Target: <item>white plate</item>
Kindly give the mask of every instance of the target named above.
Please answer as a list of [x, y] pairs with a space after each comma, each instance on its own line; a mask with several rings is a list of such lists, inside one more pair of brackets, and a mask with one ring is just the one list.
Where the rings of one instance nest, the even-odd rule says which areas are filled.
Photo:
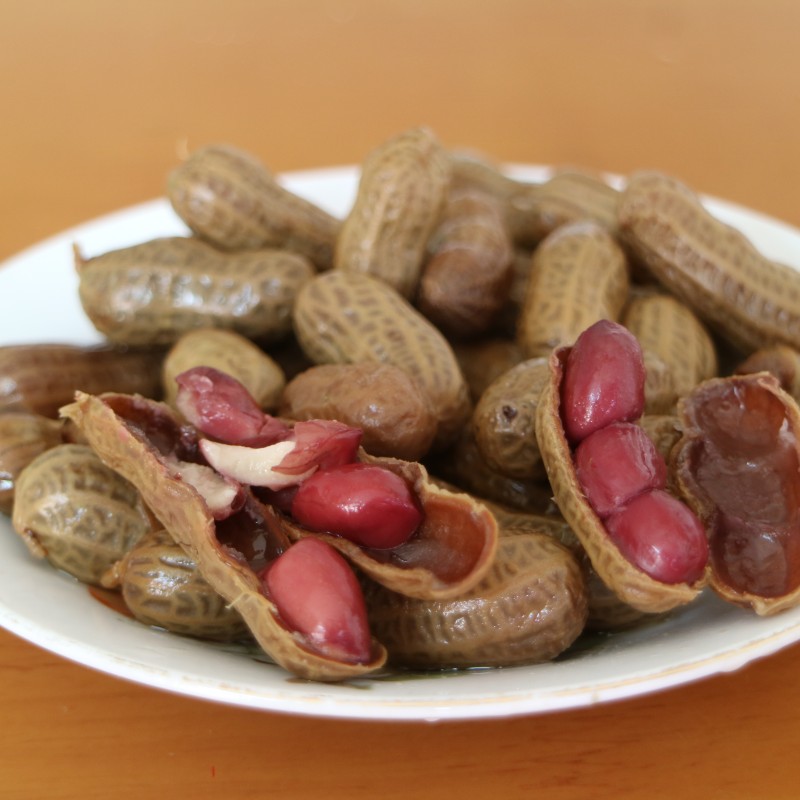
[[[591, 639], [554, 663], [525, 667], [406, 677], [365, 678], [347, 685], [323, 685], [298, 680], [244, 650], [201, 643], [144, 627], [98, 602], [85, 587], [30, 556], [4, 516], [0, 518], [0, 624], [20, 637], [66, 658], [125, 679], [186, 695], [259, 709], [329, 717], [393, 720], [433, 720], [512, 716], [585, 706], [648, 693], [738, 668], [800, 639], [800, 608], [764, 620], [706, 594], [699, 601], [659, 623], [634, 631]], [[54, 341], [93, 343], [100, 339], [79, 308], [71, 248], [76, 241], [87, 256], [159, 236], [187, 232], [164, 200], [156, 200], [93, 221], [41, 243], [5, 263], [0, 270], [0, 344]], [[711, 210], [744, 231], [768, 256], [800, 266], [800, 231], [732, 204], [709, 199]], [[341, 217], [346, 213], [355, 194], [357, 172], [348, 167], [285, 175], [286, 185]], [[515, 167], [516, 176], [537, 181], [547, 176], [543, 167]]]

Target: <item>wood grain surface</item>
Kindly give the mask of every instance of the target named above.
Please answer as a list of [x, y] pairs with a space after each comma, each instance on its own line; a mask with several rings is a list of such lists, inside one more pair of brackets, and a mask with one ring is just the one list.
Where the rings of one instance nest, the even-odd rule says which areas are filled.
[[[790, 0], [459, 0], [226, 0], [117, 0], [0, 0], [0, 259], [70, 226], [163, 193], [165, 174], [187, 149], [223, 140], [257, 153], [275, 172], [359, 162], [371, 147], [404, 127], [426, 123], [449, 145], [475, 148], [503, 161], [577, 165], [620, 173], [653, 167], [672, 173], [697, 188], [800, 225], [800, 46], [800, 6]], [[251, 798], [503, 798], [788, 798], [798, 796], [800, 729], [800, 645], [727, 674], [665, 692], [581, 710], [514, 719], [436, 724], [345, 722], [257, 712], [179, 697], [97, 673], [0, 632], [0, 798]]]

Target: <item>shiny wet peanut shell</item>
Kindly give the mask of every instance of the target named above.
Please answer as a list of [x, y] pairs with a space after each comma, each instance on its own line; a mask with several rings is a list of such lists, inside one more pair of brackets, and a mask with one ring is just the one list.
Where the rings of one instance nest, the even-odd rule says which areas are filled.
[[275, 662], [297, 676], [313, 680], [328, 681], [346, 680], [374, 671], [384, 664], [386, 656], [384, 647], [374, 640], [371, 660], [364, 664], [345, 663], [325, 656], [305, 646], [302, 639], [283, 624], [273, 602], [261, 592], [259, 577], [242, 558], [219, 544], [214, 520], [205, 501], [194, 487], [173, 476], [153, 443], [145, 437], [135, 420], [143, 416], [162, 420], [165, 429], [175, 429], [178, 423], [169, 407], [143, 398], [112, 394], [101, 397], [79, 394], [73, 404], [62, 409], [63, 414], [76, 422], [104, 462], [136, 485], [145, 500], [155, 511], [161, 523], [194, 560], [204, 578], [244, 619], [258, 643]]
[[623, 601], [639, 610], [652, 613], [662, 612], [690, 602], [700, 593], [706, 581], [705, 577], [694, 584], [668, 584], [655, 580], [628, 561], [610, 539], [602, 522], [585, 499], [576, 475], [569, 445], [566, 438], [560, 416], [560, 389], [565, 362], [570, 348], [557, 348], [550, 357], [551, 379], [546, 385], [537, 408], [537, 434], [543, 459], [557, 505], [581, 542], [594, 569], [603, 582]]

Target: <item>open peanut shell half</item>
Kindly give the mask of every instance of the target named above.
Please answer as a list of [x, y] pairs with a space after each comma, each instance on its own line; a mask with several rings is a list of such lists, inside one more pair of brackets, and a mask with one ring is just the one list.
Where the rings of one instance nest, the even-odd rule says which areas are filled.
[[697, 387], [679, 403], [683, 433], [672, 452], [673, 471], [680, 493], [704, 524], [709, 533], [711, 574], [709, 583], [715, 592], [726, 600], [754, 610], [758, 615], [769, 615], [800, 604], [800, 408], [772, 374], [763, 372], [710, 379]]
[[576, 475], [570, 447], [564, 431], [561, 415], [561, 387], [565, 364], [570, 347], [559, 347], [550, 356], [550, 379], [545, 385], [537, 409], [537, 437], [556, 504], [580, 541], [597, 575], [621, 600], [636, 609], [650, 613], [665, 612], [690, 602], [700, 593], [707, 580], [707, 572], [693, 584], [679, 583], [665, 583], [654, 579], [626, 559], [609, 536], [603, 523], [586, 500]]
[[365, 548], [339, 536], [309, 531], [285, 516], [281, 516], [281, 522], [289, 538], [295, 540], [309, 535], [320, 538], [336, 549], [373, 580], [387, 588], [406, 596], [427, 600], [452, 598], [467, 592], [483, 579], [491, 567], [497, 550], [498, 528], [495, 518], [486, 506], [467, 494], [448, 490], [430, 479], [426, 470], [421, 464], [388, 457], [373, 457], [361, 450], [358, 460], [380, 466], [397, 474], [409, 484], [423, 512], [423, 521], [410, 539], [402, 545], [383, 550]]
[[176, 455], [191, 454], [194, 431], [181, 424], [169, 406], [134, 395], [107, 394], [96, 396], [78, 392], [74, 403], [62, 408], [60, 413], [76, 423], [94, 450], [105, 463], [135, 485], [160, 522], [195, 561], [204, 578], [243, 618], [260, 646], [275, 662], [297, 676], [313, 680], [336, 681], [357, 677], [381, 668], [386, 660], [386, 649], [374, 639], [369, 663], [353, 663], [335, 660], [313, 650], [310, 645], [283, 623], [273, 602], [262, 592], [256, 570], [288, 546], [288, 541], [267, 507], [250, 494], [242, 508], [227, 519], [217, 522], [202, 495], [189, 483], [177, 477], [168, 460]]

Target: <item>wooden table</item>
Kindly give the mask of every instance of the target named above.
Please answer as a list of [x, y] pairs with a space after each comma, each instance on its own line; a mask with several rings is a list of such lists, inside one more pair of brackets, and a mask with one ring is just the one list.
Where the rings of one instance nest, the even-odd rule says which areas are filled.
[[[450, 146], [470, 145], [505, 161], [572, 164], [623, 173], [646, 166], [671, 172], [698, 188], [799, 224], [800, 140], [800, 6], [785, 0], [493, 0], [492, 4], [453, 0], [338, 0], [133, 1], [1, 0], [0, 5], [0, 258], [85, 219], [162, 194], [165, 174], [185, 148], [225, 140], [258, 154], [276, 171], [358, 162], [373, 145], [405, 127], [425, 122]], [[345, 722], [254, 712], [176, 696], [90, 671], [2, 632], [0, 639], [0, 798], [135, 798], [166, 795], [195, 798], [375, 798], [549, 797], [785, 798], [798, 796], [800, 733], [800, 645], [732, 673], [657, 694], [581, 710], [506, 720], [433, 724]]]

